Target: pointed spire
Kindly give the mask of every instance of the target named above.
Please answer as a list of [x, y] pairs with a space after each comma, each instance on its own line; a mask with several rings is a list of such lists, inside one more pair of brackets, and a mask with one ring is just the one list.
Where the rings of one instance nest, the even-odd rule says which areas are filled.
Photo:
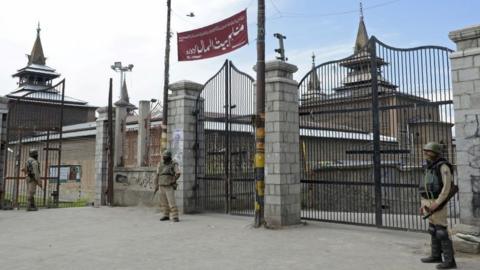
[[315, 55], [316, 54], [312, 53], [312, 68], [310, 78], [308, 84], [308, 91], [319, 92], [320, 90], [320, 81], [318, 77], [317, 73], [315, 69], [316, 65], [315, 64]]
[[363, 13], [363, 5], [361, 1], [360, 2], [360, 17], [363, 21], [363, 16], [364, 18]]
[[316, 53], [312, 52], [312, 69], [316, 68], [315, 67], [315, 54]]
[[132, 109], [136, 108], [135, 105], [134, 105], [129, 102], [129, 97], [126, 82], [125, 77], [123, 80], [120, 96], [120, 99], [116, 102], [114, 104], [115, 106], [120, 107], [127, 107], [127, 109]]
[[126, 81], [124, 78], [121, 91], [121, 100], [125, 101], [125, 102], [129, 103], [129, 98], [127, 88]]
[[360, 2], [360, 20], [354, 49], [354, 53], [357, 53], [363, 48], [367, 45], [369, 39], [364, 21], [363, 8], [362, 2]]
[[37, 36], [33, 47], [30, 55], [28, 55], [28, 60], [29, 58], [28, 65], [32, 64], [45, 65], [46, 63], [46, 59], [44, 55], [40, 37], [40, 33], [41, 29], [40, 27], [40, 23], [38, 23], [37, 30]]

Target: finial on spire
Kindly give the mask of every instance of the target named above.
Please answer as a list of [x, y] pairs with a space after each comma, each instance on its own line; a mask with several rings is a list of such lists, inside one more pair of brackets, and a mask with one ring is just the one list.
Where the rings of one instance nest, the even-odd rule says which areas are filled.
[[39, 35], [41, 30], [40, 26], [40, 22], [38, 20], [37, 29], [37, 35]]
[[364, 17], [363, 12], [363, 5], [361, 0], [360, 3], [360, 18], [362, 21]]
[[312, 65], [315, 66], [315, 57], [316, 57], [314, 52], [312, 52]]

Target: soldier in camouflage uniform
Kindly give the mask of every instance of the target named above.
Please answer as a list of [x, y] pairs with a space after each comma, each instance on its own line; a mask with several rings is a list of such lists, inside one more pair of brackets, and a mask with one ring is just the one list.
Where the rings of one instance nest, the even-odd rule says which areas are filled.
[[36, 192], [36, 188], [37, 184], [41, 189], [42, 187], [40, 177], [40, 165], [38, 161], [38, 150], [32, 149], [29, 153], [29, 158], [27, 159], [24, 171], [26, 175], [27, 191], [27, 211], [37, 211], [37, 206], [36, 208], [34, 197]]
[[169, 220], [170, 216], [174, 222], [179, 222], [178, 211], [175, 200], [175, 196], [174, 192], [176, 188], [177, 184], [176, 182], [180, 175], [181, 174], [177, 163], [172, 158], [172, 153], [168, 150], [163, 153], [163, 159], [158, 165], [154, 182], [155, 186], [155, 192], [159, 190], [160, 192], [160, 206], [163, 213], [163, 217], [159, 220], [164, 221]]
[[442, 209], [437, 209], [442, 202], [446, 200], [449, 193], [453, 179], [453, 167], [446, 159], [442, 157], [442, 147], [439, 143], [430, 142], [424, 146], [424, 154], [427, 164], [423, 181], [421, 181], [419, 189], [421, 197], [421, 206], [420, 210], [422, 214], [429, 212], [434, 212], [429, 218], [429, 228], [428, 230], [431, 235], [431, 255], [426, 258], [420, 260], [425, 263], [439, 263], [436, 269], [452, 269], [456, 268], [453, 246], [447, 230], [447, 208], [445, 205]]

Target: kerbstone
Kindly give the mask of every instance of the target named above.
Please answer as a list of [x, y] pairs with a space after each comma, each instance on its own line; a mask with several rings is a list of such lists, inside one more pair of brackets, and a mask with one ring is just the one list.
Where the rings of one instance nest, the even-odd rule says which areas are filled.
[[462, 239], [455, 235], [452, 238], [453, 243], [455, 251], [467, 253], [476, 254], [480, 253], [480, 243], [473, 242]]

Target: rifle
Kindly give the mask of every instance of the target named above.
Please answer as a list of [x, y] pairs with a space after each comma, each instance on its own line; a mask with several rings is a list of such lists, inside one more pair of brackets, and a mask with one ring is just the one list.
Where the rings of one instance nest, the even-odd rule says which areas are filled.
[[39, 180], [34, 180], [36, 184], [41, 188], [39, 189], [43, 189], [43, 187]]
[[435, 210], [431, 211], [430, 210], [428, 207], [425, 207], [428, 212], [428, 214], [424, 216], [423, 217], [424, 220], [428, 219], [431, 216], [436, 212], [442, 209], [443, 209], [450, 199], [454, 197], [458, 191], [459, 190], [457, 185], [456, 185], [452, 182], [451, 186], [450, 191], [446, 199], [441, 203], [438, 206]]
[[37, 185], [42, 189], [43, 187], [41, 183], [37, 180], [34, 174], [30, 173], [28, 169], [26, 168], [22, 168], [21, 171], [26, 174], [32, 179], [34, 179], [34, 181], [36, 184]]
[[155, 189], [151, 199], [152, 202], [155, 196], [158, 191], [158, 189]]

